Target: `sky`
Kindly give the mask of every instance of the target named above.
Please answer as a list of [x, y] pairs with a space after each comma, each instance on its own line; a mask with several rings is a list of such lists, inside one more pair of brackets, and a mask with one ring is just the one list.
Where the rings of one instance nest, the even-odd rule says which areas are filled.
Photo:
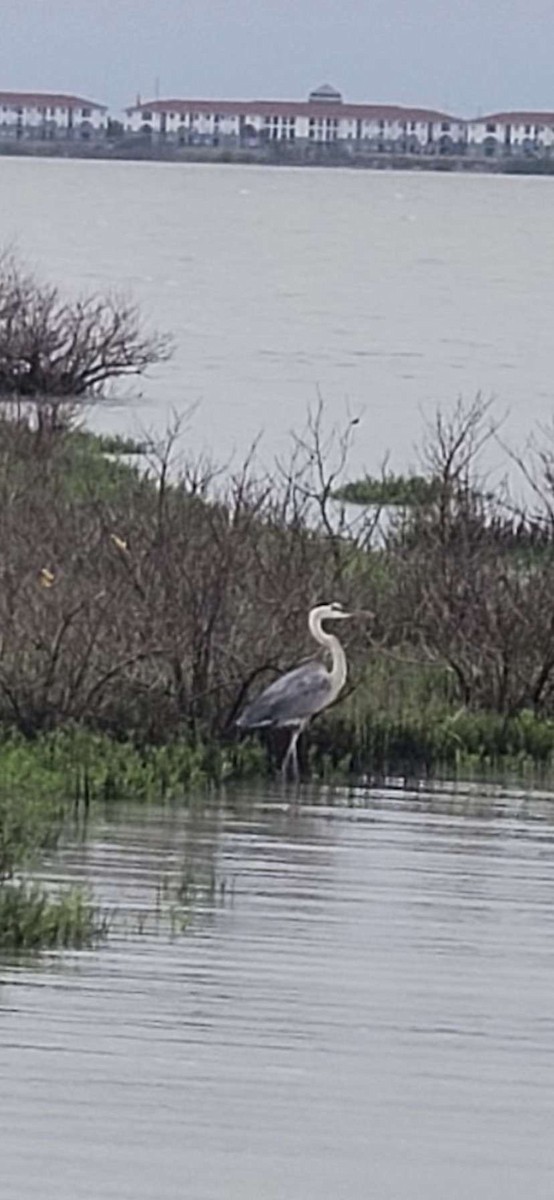
[[303, 99], [318, 83], [331, 82], [352, 102], [392, 102], [438, 107], [465, 116], [511, 108], [554, 109], [554, 73], [552, 67], [554, 0], [392, 0], [1, 0], [0, 90], [72, 92], [109, 105], [117, 113], [140, 94], [142, 100], [155, 97]]

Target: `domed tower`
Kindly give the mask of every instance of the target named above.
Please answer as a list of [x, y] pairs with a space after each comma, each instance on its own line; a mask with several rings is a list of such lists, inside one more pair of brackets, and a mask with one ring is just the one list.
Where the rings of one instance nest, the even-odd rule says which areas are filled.
[[336, 89], [329, 84], [325, 83], [311, 91], [308, 98], [310, 103], [325, 103], [340, 104], [343, 100], [342, 94]]

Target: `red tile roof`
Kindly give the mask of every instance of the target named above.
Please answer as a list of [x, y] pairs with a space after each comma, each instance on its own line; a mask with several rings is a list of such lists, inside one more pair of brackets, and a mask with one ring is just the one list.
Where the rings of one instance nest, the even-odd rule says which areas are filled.
[[554, 125], [554, 112], [513, 111], [488, 114], [475, 119], [480, 122], [490, 122], [518, 124], [531, 124], [544, 125], [549, 124]]
[[412, 108], [396, 105], [356, 104], [328, 101], [288, 101], [252, 100], [244, 101], [214, 100], [156, 99], [133, 105], [125, 110], [128, 115], [138, 112], [147, 111], [154, 113], [189, 113], [230, 115], [294, 117], [298, 116], [377, 120], [400, 121], [453, 121], [459, 120], [441, 112], [420, 108]]
[[76, 96], [64, 94], [36, 93], [26, 92], [20, 93], [16, 92], [0, 91], [0, 105], [7, 105], [21, 107], [60, 107], [69, 108], [86, 107], [102, 111], [106, 111], [108, 107]]

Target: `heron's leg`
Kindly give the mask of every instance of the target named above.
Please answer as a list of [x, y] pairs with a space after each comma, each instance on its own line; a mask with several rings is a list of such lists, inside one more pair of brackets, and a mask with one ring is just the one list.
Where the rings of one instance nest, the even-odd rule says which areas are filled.
[[293, 741], [296, 731], [293, 727], [290, 738], [288, 747], [282, 762], [281, 771], [283, 782], [286, 782], [287, 776], [288, 766], [292, 756], [293, 746]]
[[299, 780], [299, 770], [297, 750], [297, 743], [306, 723], [301, 723], [293, 728], [288, 748], [282, 764], [282, 772], [283, 780], [286, 781], [288, 766], [292, 762], [293, 778], [297, 784]]

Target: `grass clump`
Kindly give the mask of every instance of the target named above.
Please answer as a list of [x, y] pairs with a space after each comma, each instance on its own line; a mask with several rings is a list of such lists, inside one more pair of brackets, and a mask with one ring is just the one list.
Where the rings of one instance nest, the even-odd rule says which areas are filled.
[[100, 916], [85, 892], [81, 889], [74, 887], [56, 895], [50, 895], [43, 885], [21, 881], [11, 881], [0, 886], [0, 951], [11, 952], [34, 951], [59, 948], [85, 948], [104, 937], [107, 931], [106, 919]]
[[76, 886], [55, 891], [43, 883], [30, 882], [28, 876], [39, 865], [45, 854], [55, 850], [64, 834], [68, 819], [67, 782], [62, 772], [48, 765], [39, 749], [10, 738], [0, 749], [0, 951], [37, 950], [58, 947], [81, 947], [94, 943], [106, 933], [105, 922], [85, 892]]
[[381, 478], [367, 476], [347, 483], [335, 491], [335, 498], [342, 501], [359, 505], [393, 506], [406, 507], [421, 504], [428, 504], [436, 501], [440, 493], [441, 481], [436, 478], [417, 475], [407, 475], [387, 473]]
[[265, 770], [265, 754], [257, 742], [217, 742], [213, 739], [176, 739], [161, 745], [137, 744], [129, 740], [118, 740], [105, 733], [75, 727], [46, 733], [31, 741], [13, 734], [0, 750], [0, 767], [5, 762], [13, 777], [36, 779], [54, 786], [77, 803], [129, 801], [159, 802], [183, 800], [187, 793], [196, 789], [223, 785], [228, 779], [258, 776]]
[[327, 730], [322, 729], [316, 733], [311, 760], [315, 773], [366, 776], [400, 775], [407, 777], [440, 775], [463, 776], [509, 770], [523, 776], [532, 775], [551, 777], [554, 771], [554, 721], [537, 719], [530, 711], [507, 718], [491, 713], [445, 712], [441, 715], [407, 713], [396, 716], [371, 713], [358, 723], [354, 740], [349, 722], [336, 718]]

